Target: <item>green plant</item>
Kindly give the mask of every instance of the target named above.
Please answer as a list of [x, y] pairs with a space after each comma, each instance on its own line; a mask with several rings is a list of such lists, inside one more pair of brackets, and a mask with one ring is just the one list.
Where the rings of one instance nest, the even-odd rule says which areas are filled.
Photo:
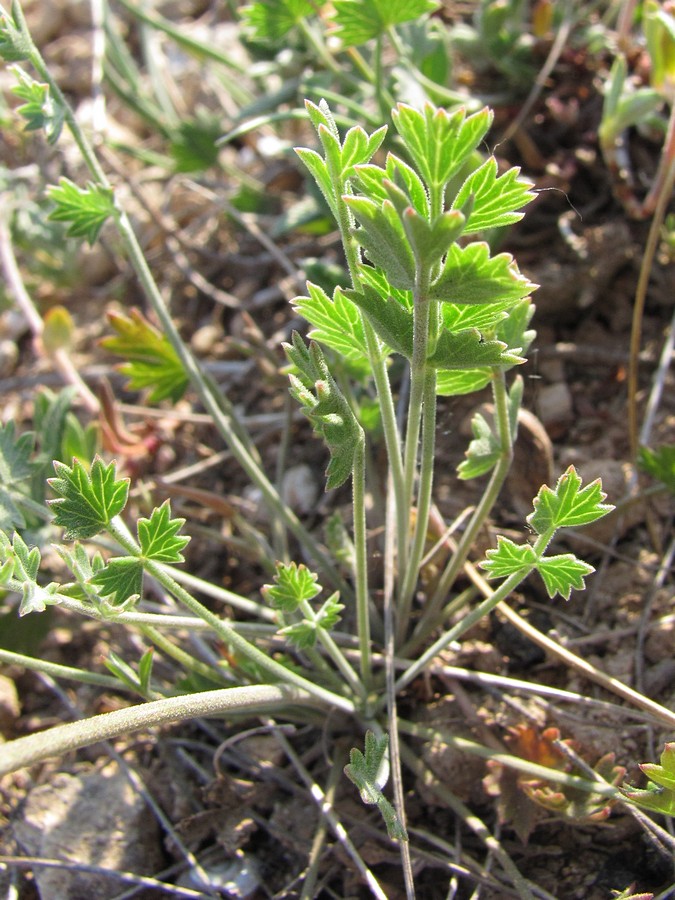
[[[552, 487], [541, 486], [527, 522], [535, 538], [520, 543], [502, 535], [479, 565], [499, 584], [473, 605], [457, 583], [510, 470], [523, 382], [506, 378], [532, 342], [530, 284], [507, 253], [494, 254], [484, 240], [466, 240], [519, 220], [533, 188], [515, 169], [500, 173], [495, 159], [475, 160], [491, 124], [491, 111], [396, 105], [391, 112], [400, 151], [376, 162], [385, 137], [384, 126], [369, 134], [358, 125], [342, 134], [327, 102], [305, 104], [321, 149], [297, 149], [339, 227], [350, 283], [330, 293], [313, 283], [294, 305], [310, 326], [310, 345], [297, 333], [285, 347], [291, 392], [328, 450], [327, 488], [351, 487], [352, 515], [346, 552], [332, 556], [288, 506], [262, 467], [258, 450], [231, 402], [206, 375], [184, 342], [166, 306], [117, 193], [27, 31], [19, 2], [1, 16], [0, 51], [7, 60], [29, 62], [41, 81], [17, 69], [27, 125], [55, 142], [64, 128], [72, 133], [88, 171], [85, 188], [63, 178], [51, 190], [52, 220], [66, 223], [70, 234], [95, 241], [106, 221], [114, 224], [161, 332], [139, 313], [114, 317], [107, 347], [124, 354], [132, 387], [146, 389], [152, 398], [176, 400], [189, 384], [241, 468], [257, 487], [286, 539], [291, 534], [308, 564], [298, 564], [282, 548], [259, 604], [180, 571], [192, 528], [164, 502], [140, 515], [129, 504], [130, 481], [102, 456], [63, 459], [63, 444], [40, 448], [42, 491], [46, 464], [53, 465], [48, 505], [24, 488], [36, 462], [30, 438], [8, 425], [0, 432], [0, 468], [5, 516], [0, 547], [0, 580], [6, 591], [20, 596], [21, 615], [56, 605], [72, 613], [135, 628], [182, 672], [173, 683], [154, 674], [152, 653], [144, 651], [136, 662], [110, 654], [106, 674], [65, 671], [3, 650], [0, 658], [139, 695], [145, 703], [5, 744], [0, 768], [3, 772], [137, 728], [203, 715], [271, 714], [316, 724], [317, 715], [342, 714], [339, 727], [351, 744], [365, 742], [365, 748], [337, 758], [367, 804], [378, 806], [390, 836], [401, 845], [409, 895], [413, 892], [400, 773], [403, 734], [434, 739], [397, 721], [397, 700], [439, 653], [504, 601], [531, 574], [538, 572], [551, 599], [582, 588], [594, 568], [571, 553], [548, 552], [558, 530], [594, 522], [610, 511], [598, 480], [584, 486], [571, 466]], [[494, 424], [477, 414], [460, 478], [491, 477], [444, 570], [420, 603], [420, 575], [428, 549], [428, 525], [434, 501], [438, 397], [472, 393], [488, 386], [493, 393]], [[537, 777], [541, 794], [548, 780], [591, 795], [586, 808], [619, 794], [613, 786], [465, 742], [461, 748]], [[385, 495], [384, 582], [368, 569], [368, 490]], [[208, 665], [172, 636], [176, 627], [207, 634], [228, 650], [221, 663]], [[50, 582], [41, 569], [41, 548], [59, 532], [58, 551], [71, 580]], [[188, 614], [147, 612], [143, 603], [148, 576]], [[228, 621], [197, 598], [198, 593], [254, 615], [256, 623]], [[502, 872], [524, 898], [534, 894], [502, 848], [496, 848]], [[403, 429], [396, 407], [403, 367], [410, 380]], [[381, 432], [387, 461], [384, 474], [372, 465], [373, 443]], [[49, 523], [43, 540], [27, 527], [26, 511]], [[356, 3], [334, 4], [344, 33]], [[383, 794], [390, 764], [396, 789], [393, 804]], [[398, 21], [378, 20], [377, 39]], [[385, 896], [370, 872], [367, 880], [374, 896]], [[409, 19], [430, 5], [409, 4]], [[311, 5], [297, 4], [299, 26]], [[382, 589], [383, 608], [374, 603]]]

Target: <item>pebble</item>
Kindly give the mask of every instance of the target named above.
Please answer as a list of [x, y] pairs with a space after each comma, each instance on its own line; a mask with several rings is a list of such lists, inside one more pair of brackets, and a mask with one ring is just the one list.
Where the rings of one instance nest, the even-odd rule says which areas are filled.
[[[162, 867], [163, 859], [158, 825], [140, 794], [132, 788], [126, 776], [116, 764], [101, 770], [93, 770], [74, 775], [63, 773], [55, 774], [49, 783], [32, 788], [19, 816], [13, 823], [14, 834], [24, 852], [29, 855], [63, 860], [83, 864], [90, 863], [110, 870], [152, 875]], [[120, 891], [119, 880], [65, 866], [58, 869], [37, 867], [34, 875], [40, 897], [44, 900], [81, 897], [94, 898], [112, 897]]]

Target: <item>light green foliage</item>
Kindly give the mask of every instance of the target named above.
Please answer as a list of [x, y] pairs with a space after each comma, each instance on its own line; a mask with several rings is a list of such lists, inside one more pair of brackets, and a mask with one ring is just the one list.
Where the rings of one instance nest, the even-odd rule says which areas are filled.
[[338, 205], [342, 185], [355, 175], [356, 167], [367, 164], [383, 142], [387, 129], [383, 126], [369, 136], [361, 127], [355, 126], [348, 131], [342, 144], [334, 121], [326, 103], [322, 101], [317, 105], [309, 101], [304, 101], [309, 117], [317, 130], [325, 155], [323, 159], [316, 151], [306, 148], [295, 148], [296, 153], [313, 176], [335, 218], [339, 218]]
[[20, 505], [20, 496], [29, 489], [28, 482], [32, 474], [31, 457], [34, 444], [34, 433], [25, 433], [17, 437], [13, 420], [0, 427], [0, 529], [10, 533], [16, 528], [25, 527], [25, 517]]
[[652, 86], [672, 103], [675, 98], [675, 17], [672, 10], [654, 0], [647, 0], [643, 5], [643, 27], [651, 63], [650, 79]]
[[542, 485], [534, 501], [534, 512], [527, 517], [528, 524], [539, 534], [565, 527], [576, 527], [592, 523], [612, 511], [614, 507], [602, 502], [606, 497], [599, 478], [582, 488], [581, 479], [574, 467], [570, 466], [560, 477], [554, 489]]
[[0, 19], [0, 57], [9, 62], [16, 62], [28, 59], [32, 48], [32, 43], [29, 35], [24, 28], [23, 16], [19, 7], [14, 5], [10, 16], [3, 15]]
[[262, 591], [265, 598], [273, 607], [281, 612], [284, 618], [299, 611], [305, 617], [300, 621], [294, 622], [279, 629], [279, 634], [283, 635], [298, 649], [306, 649], [314, 646], [321, 630], [326, 633], [330, 632], [340, 619], [340, 613], [344, 607], [339, 601], [339, 596], [336, 592], [326, 600], [316, 613], [308, 603], [322, 591], [316, 574], [312, 572], [304, 565], [277, 563], [274, 585], [265, 585]]
[[121, 607], [135, 605], [142, 593], [143, 573], [143, 565], [139, 559], [132, 557], [111, 558], [105, 566], [90, 578], [90, 584], [97, 588], [99, 596], [107, 599], [116, 606]]
[[336, 288], [331, 299], [320, 286], [307, 282], [308, 296], [296, 297], [293, 303], [294, 309], [308, 321], [312, 327], [309, 333], [309, 337], [334, 350], [347, 362], [352, 372], [362, 376], [369, 372], [368, 356], [362, 321], [357, 308], [340, 287]]
[[615, 142], [626, 129], [648, 119], [658, 110], [662, 103], [662, 97], [655, 88], [647, 87], [634, 89], [627, 77], [627, 64], [624, 56], [617, 56], [613, 63], [605, 93], [602, 120], [598, 131], [599, 139], [605, 153], [609, 152]]
[[48, 85], [38, 82], [29, 75], [20, 66], [15, 66], [13, 70], [19, 83], [11, 91], [24, 102], [16, 111], [26, 120], [25, 131], [33, 131], [44, 129], [45, 135], [50, 144], [55, 144], [59, 138], [63, 125], [63, 109], [53, 99]]
[[456, 244], [449, 247], [441, 274], [434, 282], [430, 292], [431, 297], [458, 305], [488, 304], [492, 306], [496, 302], [510, 306], [516, 301], [529, 296], [537, 287], [519, 272], [510, 254], [502, 253], [491, 257], [489, 247], [485, 242], [475, 242], [462, 247]]
[[394, 808], [381, 791], [389, 779], [388, 735], [383, 735], [379, 738], [371, 731], [367, 731], [365, 737], [365, 753], [353, 747], [350, 752], [350, 762], [344, 769], [346, 775], [358, 788], [362, 802], [368, 805], [376, 805], [382, 814], [389, 835], [393, 840], [408, 841], [408, 835]]
[[[42, 81], [17, 68], [19, 116], [54, 143], [64, 122], [71, 131], [92, 179], [83, 189], [65, 178], [49, 190], [53, 221], [67, 222], [67, 234], [94, 242], [110, 217], [161, 331], [136, 311], [110, 317], [114, 333], [101, 344], [123, 358], [130, 389], [147, 391], [149, 401], [179, 400], [190, 382], [226, 444], [276, 516], [275, 551], [284, 559], [291, 538], [333, 591], [322, 603], [318, 574], [304, 565], [279, 561], [273, 583], [262, 588], [270, 609], [210, 585], [206, 592], [261, 615], [251, 633], [263, 635], [261, 646], [197, 600], [167, 566], [184, 562], [183, 518], [172, 518], [168, 501], [137, 521], [134, 533], [121, 519], [129, 494], [129, 480], [117, 477], [116, 464], [87, 453], [91, 436], [69, 414], [67, 396], [37, 402], [36, 423], [47, 432], [34, 459], [32, 436], [16, 438], [12, 425], [0, 430], [0, 528], [12, 529], [26, 524], [19, 501], [24, 486], [54, 460], [52, 521], [74, 545], [57, 549], [73, 576], [71, 583], [40, 585], [40, 549], [0, 531], [0, 584], [21, 596], [21, 615], [57, 604], [104, 620], [133, 622], [165, 654], [187, 664], [194, 685], [222, 684], [205, 665], [160, 632], [172, 614], [136, 612], [146, 572], [228, 651], [231, 679], [292, 692], [291, 704], [310, 703], [324, 715], [338, 709], [366, 731], [364, 752], [353, 748], [345, 771], [367, 804], [378, 806], [392, 840], [407, 841], [406, 829], [384, 793], [389, 763], [385, 709], [396, 697], [385, 696], [383, 670], [373, 651], [371, 632], [381, 641], [381, 623], [371, 617], [380, 585], [368, 560], [378, 535], [366, 516], [369, 498], [384, 496], [387, 513], [386, 561], [395, 573], [391, 593], [398, 633], [384, 633], [387, 646], [412, 648], [398, 685], [408, 684], [426, 665], [425, 636], [440, 630], [440, 642], [455, 640], [468, 620], [449, 626], [441, 609], [507, 474], [523, 391], [518, 378], [509, 392], [505, 372], [520, 364], [531, 340], [532, 285], [519, 271], [513, 258], [469, 237], [516, 223], [534, 192], [517, 168], [500, 174], [494, 157], [481, 158], [492, 121], [491, 110], [451, 106], [446, 85], [438, 84], [439, 105], [395, 105], [388, 155], [383, 152], [393, 88], [407, 80], [420, 92], [425, 80], [396, 26], [417, 34], [420, 58], [438, 78], [446, 78], [450, 61], [443, 40], [427, 41], [426, 21], [437, 5], [431, 0], [336, 0], [332, 5], [301, 0], [250, 2], [242, 16], [257, 54], [264, 55], [264, 44], [287, 47], [309, 91], [335, 80], [350, 87], [337, 107], [343, 117], [363, 114], [373, 133], [349, 122], [343, 136], [326, 102], [304, 104], [321, 147], [296, 149], [339, 226], [350, 284], [330, 291], [312, 283], [294, 305], [311, 325], [309, 346], [296, 332], [284, 347], [289, 363], [290, 391], [329, 450], [327, 488], [351, 484], [352, 531], [331, 524], [333, 559], [285, 503], [263, 470], [255, 443], [229, 402], [194, 364], [186, 375], [187, 351], [148, 268], [128, 217], [115, 199], [93, 149], [25, 30], [19, 11], [0, 23], [0, 53], [14, 61], [27, 55]], [[477, 415], [461, 478], [492, 473], [489, 486], [440, 580], [443, 596], [413, 608], [421, 583], [433, 491], [437, 394], [465, 393], [491, 384], [496, 411], [494, 424]], [[541, 488], [529, 521], [538, 539], [522, 546], [502, 537], [483, 566], [491, 576], [507, 579], [481, 605], [478, 615], [493, 607], [533, 571], [538, 570], [551, 597], [582, 587], [591, 567], [571, 554], [545, 555], [557, 528], [589, 523], [609, 511], [597, 482], [584, 488], [572, 468], [551, 488]], [[169, 171], [201, 169], [219, 162], [218, 124], [198, 113], [186, 120], [165, 91], [157, 102], [142, 90], [138, 66], [110, 28], [110, 76], [124, 98], [165, 141], [165, 165]], [[111, 653], [105, 665], [123, 684], [150, 700], [153, 654], [149, 649], [135, 666]], [[269, 98], [250, 98], [242, 119], [270, 108], [274, 117], [297, 116], [293, 78], [284, 73], [284, 85]], [[180, 30], [130, 4], [129, 13], [174, 41]], [[373, 442], [383, 436], [383, 447], [367, 447], [359, 409], [377, 410]], [[331, 636], [344, 608], [341, 598], [354, 607], [347, 619], [356, 624], [344, 643]], [[271, 618], [287, 645], [281, 662], [266, 642]], [[330, 17], [345, 54], [324, 41], [319, 26]], [[396, 410], [402, 368], [409, 383], [407, 418]], [[181, 47], [213, 61], [219, 51], [179, 39]], [[303, 74], [311, 65], [307, 49], [316, 50], [326, 71]], [[83, 543], [105, 532], [105, 557]], [[229, 79], [234, 104], [248, 89]], [[389, 55], [401, 64], [393, 76], [381, 62]], [[376, 45], [361, 53], [353, 49], [375, 38]], [[559, 798], [545, 795], [553, 809]]]
[[314, 646], [320, 636], [320, 630], [326, 633], [330, 632], [340, 620], [340, 614], [344, 607], [339, 601], [339, 595], [334, 592], [324, 603], [319, 610], [297, 622], [279, 629], [279, 634], [283, 635], [300, 651]]
[[665, 485], [671, 493], [675, 493], [675, 445], [664, 445], [656, 449], [641, 447], [639, 453], [638, 463], [641, 469]]
[[120, 365], [120, 369], [129, 379], [128, 388], [135, 390], [148, 390], [148, 402], [156, 403], [168, 398], [175, 402], [183, 396], [189, 381], [181, 362], [173, 346], [166, 336], [160, 333], [138, 310], [132, 309], [129, 316], [111, 312], [107, 317], [117, 335], [101, 339], [101, 346], [113, 353], [122, 357], [127, 361]]
[[274, 608], [286, 613], [295, 612], [302, 602], [311, 600], [320, 593], [322, 589], [318, 582], [318, 577], [304, 565], [278, 563], [275, 578], [276, 585], [266, 585], [263, 589], [264, 596]]
[[[359, 283], [339, 293], [365, 315], [385, 347], [413, 360], [415, 310], [413, 298], [422, 281], [430, 281], [424, 299], [441, 302], [440, 321], [443, 327], [429, 347], [428, 364], [439, 370], [439, 393], [463, 393], [487, 385], [494, 367], [506, 369], [523, 362], [522, 352], [529, 344], [527, 299], [535, 286], [521, 275], [509, 254], [490, 255], [488, 244], [479, 243], [461, 247], [456, 241], [465, 234], [507, 224], [522, 217], [518, 210], [532, 198], [531, 186], [513, 168], [498, 178], [496, 162], [491, 158], [467, 178], [451, 202], [455, 209], [444, 209], [446, 186], [465, 165], [491, 125], [491, 113], [486, 109], [468, 117], [463, 109], [450, 113], [427, 104], [422, 112], [400, 103], [392, 115], [414, 167], [390, 152], [383, 167], [367, 162], [373, 151], [373, 137], [359, 136], [360, 154], [346, 153], [346, 147], [358, 144], [347, 135], [342, 145], [327, 106], [308, 104], [307, 108], [326, 152], [323, 160], [314, 150], [296, 150], [313, 174], [337, 219], [341, 221], [341, 202], [359, 226], [351, 231], [372, 265], [359, 266]], [[357, 328], [355, 310], [348, 308], [349, 323], [342, 342], [352, 342], [360, 356], [362, 344], [353, 340]], [[339, 342], [334, 332], [329, 334], [324, 322], [315, 339], [329, 338], [327, 344], [336, 350]], [[511, 325], [507, 342], [499, 333], [522, 300], [523, 304]], [[318, 301], [308, 305], [310, 323], [316, 324]], [[447, 372], [463, 371], [462, 377], [442, 377]], [[485, 306], [477, 315], [466, 307]], [[332, 312], [324, 300], [323, 314]]]
[[29, 548], [20, 535], [15, 533], [11, 542], [3, 531], [0, 531], [0, 584], [19, 593], [22, 597], [18, 615], [23, 616], [33, 612], [43, 612], [48, 604], [53, 603], [60, 586], [55, 583], [51, 583], [43, 587], [37, 583], [37, 579], [41, 561], [41, 555], [39, 549], [35, 547]]
[[129, 488], [129, 478], [116, 479], [116, 467], [114, 462], [107, 464], [98, 456], [93, 461], [90, 473], [79, 460], [74, 459], [71, 467], [55, 460], [54, 467], [57, 476], [49, 479], [49, 485], [57, 496], [50, 503], [54, 516], [55, 524], [64, 528], [64, 539], [69, 540], [84, 540], [95, 536], [105, 529], [113, 517], [119, 514], [126, 505]]
[[624, 787], [622, 793], [643, 808], [670, 816], [675, 816], [675, 742], [670, 742], [665, 744], [660, 760], [660, 764], [650, 763], [640, 764], [640, 768], [649, 779], [646, 789], [640, 789]]
[[48, 187], [48, 196], [57, 207], [48, 215], [51, 220], [70, 223], [66, 233], [73, 237], [84, 237], [91, 245], [95, 242], [105, 222], [114, 212], [113, 194], [112, 190], [90, 181], [84, 190], [66, 178], [60, 178], [58, 186]]
[[443, 188], [459, 171], [485, 136], [492, 121], [492, 113], [486, 108], [470, 116], [461, 108], [452, 113], [427, 103], [422, 112], [404, 104], [399, 104], [392, 114], [395, 125], [419, 173], [432, 192]]
[[493, 577], [507, 577], [520, 573], [524, 576], [534, 569], [538, 571], [545, 584], [549, 597], [553, 598], [557, 593], [569, 600], [572, 588], [582, 590], [585, 586], [584, 578], [594, 571], [593, 567], [569, 553], [550, 556], [544, 555], [544, 550], [557, 530], [564, 527], [575, 527], [595, 521], [610, 512], [614, 507], [603, 503], [605, 496], [597, 480], [582, 488], [581, 479], [571, 465], [559, 479], [555, 490], [543, 485], [534, 501], [534, 512], [526, 519], [530, 525], [541, 537], [534, 545], [519, 545], [507, 538], [499, 536], [497, 548], [488, 550], [486, 554], [487, 560], [480, 564]]
[[[76, 541], [72, 546], [58, 545], [56, 549], [59, 555], [68, 567], [75, 578], [75, 584], [69, 587], [68, 591], [82, 597], [90, 597], [91, 593], [89, 586], [91, 579], [104, 568], [105, 562], [100, 552], [96, 552], [89, 556], [84, 546]], [[80, 590], [73, 590], [75, 586]]]
[[[458, 466], [458, 475], [461, 479], [466, 480], [478, 477], [493, 469], [503, 452], [502, 444], [493, 422], [489, 423], [481, 413], [477, 412], [473, 416], [471, 424], [473, 434], [473, 438], [466, 452], [466, 459]], [[523, 381], [519, 376], [515, 381], [509, 393], [509, 425], [512, 443], [516, 440], [518, 424], [518, 413], [521, 402], [523, 390]]]
[[241, 12], [242, 22], [252, 39], [264, 43], [278, 44], [304, 18], [315, 14], [316, 5], [310, 0], [260, 0], [244, 7]]
[[464, 231], [466, 235], [477, 233], [487, 229], [501, 227], [513, 224], [521, 219], [523, 215], [519, 210], [533, 199], [532, 184], [520, 176], [519, 168], [512, 168], [499, 177], [495, 157], [490, 157], [466, 179], [453, 201], [453, 208], [468, 212], [468, 220]]
[[326, 471], [328, 489], [341, 486], [351, 475], [356, 454], [362, 450], [364, 438], [362, 430], [349, 404], [339, 389], [328, 368], [324, 355], [316, 342], [312, 342], [308, 349], [297, 332], [293, 336], [293, 344], [283, 344], [288, 359], [294, 365], [296, 372], [290, 374], [291, 392], [301, 405], [316, 432], [322, 436], [331, 454], [331, 458]]
[[153, 648], [148, 648], [139, 660], [137, 671], [115, 652], [111, 650], [104, 662], [106, 668], [124, 684], [144, 697], [149, 697], [154, 657]]
[[178, 533], [185, 523], [185, 518], [171, 519], [170, 501], [166, 500], [162, 505], [152, 511], [150, 518], [142, 518], [137, 521], [137, 532], [142, 556], [146, 559], [151, 559], [159, 562], [172, 564], [185, 562], [181, 551], [186, 547], [190, 540], [188, 536], [178, 536]]
[[190, 538], [186, 536], [178, 536], [177, 532], [181, 529], [185, 522], [183, 518], [172, 519], [169, 500], [152, 511], [150, 518], [140, 518], [137, 523], [137, 534], [140, 551], [138, 555], [112, 558], [92, 576], [89, 583], [97, 588], [100, 597], [109, 598], [117, 606], [134, 604], [141, 594], [145, 563], [150, 560], [160, 563], [171, 564], [182, 563], [184, 559], [182, 553]]
[[558, 594], [568, 601], [572, 589], [581, 590], [585, 588], [585, 578], [595, 571], [594, 567], [579, 559], [570, 553], [551, 556], [544, 556], [537, 561], [537, 569], [544, 582], [549, 598], [553, 598]]
[[423, 15], [434, 11], [439, 5], [433, 0], [334, 0], [334, 34], [339, 37], [345, 46], [359, 46], [383, 34], [392, 26], [418, 18]]
[[520, 365], [526, 361], [520, 354], [520, 348], [509, 349], [503, 341], [485, 339], [477, 329], [465, 329], [455, 334], [445, 330], [440, 334], [434, 351], [428, 358], [428, 364], [440, 369], [470, 369], [481, 366], [510, 368], [515, 365]]

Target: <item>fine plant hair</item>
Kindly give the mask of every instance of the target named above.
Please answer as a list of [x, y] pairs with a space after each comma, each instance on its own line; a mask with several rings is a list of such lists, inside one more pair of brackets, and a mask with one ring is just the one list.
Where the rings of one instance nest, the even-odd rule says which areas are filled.
[[[436, 740], [528, 773], [593, 809], [624, 799], [611, 764], [572, 775], [398, 718], [397, 701], [445, 649], [506, 601], [527, 578], [536, 574], [552, 602], [582, 590], [594, 567], [571, 552], [558, 553], [550, 546], [561, 529], [588, 525], [611, 511], [599, 480], [584, 484], [573, 466], [537, 492], [520, 542], [502, 535], [481, 559], [476, 538], [490, 518], [512, 464], [524, 384], [517, 373], [535, 336], [530, 326], [535, 288], [510, 254], [493, 250], [490, 238], [522, 217], [534, 188], [515, 167], [501, 172], [487, 145], [493, 114], [489, 108], [390, 105], [379, 127], [340, 129], [329, 103], [305, 101], [306, 116], [316, 136], [294, 152], [315, 183], [339, 230], [349, 283], [331, 290], [311, 281], [292, 306], [309, 326], [282, 346], [290, 393], [326, 449], [325, 490], [350, 491], [350, 520], [332, 516], [325, 541], [286, 504], [230, 398], [216, 385], [179, 333], [135, 233], [121, 197], [31, 37], [18, 1], [0, 20], [0, 55], [14, 67], [19, 117], [58, 148], [64, 129], [71, 133], [88, 174], [78, 184], [64, 177], [48, 189], [52, 219], [92, 245], [112, 222], [151, 313], [117, 319], [106, 347], [126, 356], [125, 374], [154, 401], [176, 401], [189, 389], [268, 509], [278, 557], [267, 560], [274, 573], [255, 599], [207, 582], [181, 568], [192, 529], [165, 501], [138, 518], [130, 514], [130, 480], [118, 474], [116, 461], [91, 452], [86, 432], [72, 420], [73, 391], [37, 401], [36, 433], [18, 433], [11, 421], [0, 429], [0, 584], [19, 599], [19, 615], [38, 615], [54, 605], [82, 617], [125, 625], [209, 689], [185, 693], [155, 676], [151, 650], [134, 661], [110, 653], [106, 674], [51, 664], [2, 650], [0, 660], [135, 696], [128, 707], [6, 743], [0, 757], [2, 774], [139, 728], [212, 715], [232, 721], [256, 716], [315, 724], [330, 714], [353, 748], [340, 764], [366, 804], [378, 808], [390, 839], [399, 845], [408, 896], [415, 896], [401, 770], [420, 773], [419, 743]], [[429, 529], [437, 521], [435, 467], [439, 429], [439, 399], [476, 393], [489, 389], [495, 415], [474, 414], [472, 436], [455, 480], [483, 479], [483, 489], [470, 517], [455, 534], [451, 522]], [[488, 828], [440, 784], [437, 797], [464, 818], [496, 855], [498, 884], [511, 884], [523, 898], [535, 894]], [[189, 631], [226, 648], [232, 664], [209, 665], [176, 637]], [[42, 562], [43, 550], [52, 541], [69, 576], [54, 582]], [[164, 612], [148, 611], [145, 592], [150, 578], [176, 605]], [[673, 714], [625, 688], [624, 697], [672, 726]], [[451, 552], [433, 579], [422, 578], [436, 542]], [[374, 896], [386, 896], [355, 850], [351, 858]], [[343, 826], [326, 802], [321, 811], [336, 835]], [[382, 510], [368, 511], [372, 496], [384, 496]], [[220, 611], [226, 604], [242, 614], [229, 621]], [[375, 554], [384, 558], [382, 573], [371, 563]], [[384, 794], [391, 774], [394, 797]], [[386, 466], [373, 465], [375, 449]]]

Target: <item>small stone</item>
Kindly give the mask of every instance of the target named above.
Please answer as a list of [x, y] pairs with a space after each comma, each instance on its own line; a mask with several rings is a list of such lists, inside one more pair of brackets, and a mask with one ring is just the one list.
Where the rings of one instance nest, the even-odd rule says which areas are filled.
[[[68, 862], [94, 865], [113, 871], [125, 871], [149, 876], [160, 870], [163, 862], [158, 825], [144, 800], [117, 766], [113, 765], [103, 770], [72, 775], [65, 773], [56, 774], [48, 784], [41, 785], [31, 790], [22, 809], [21, 817], [13, 822], [14, 835], [27, 855], [64, 860]], [[57, 869], [37, 867], [34, 876], [42, 900], [83, 897], [89, 900], [104, 900], [120, 892], [122, 884], [118, 879], [76, 870], [76, 866]]]
[[565, 382], [560, 382], [555, 384], [547, 385], [540, 389], [537, 401], [537, 414], [548, 433], [553, 438], [563, 436], [573, 419], [573, 400], [570, 390]]
[[282, 485], [282, 496], [285, 503], [289, 505], [294, 512], [301, 515], [305, 515], [312, 511], [316, 504], [319, 492], [316, 480], [310, 467], [305, 463], [289, 468], [283, 476]]
[[191, 345], [193, 350], [200, 356], [205, 356], [213, 352], [215, 345], [223, 338], [223, 331], [220, 326], [213, 324], [208, 324], [201, 327], [195, 331], [191, 339]]
[[0, 342], [0, 378], [5, 378], [11, 376], [16, 369], [19, 358], [19, 350], [15, 342], [10, 339], [2, 339]]
[[675, 617], [669, 616], [661, 621], [656, 622], [650, 627], [648, 635], [645, 642], [644, 649], [645, 658], [651, 663], [656, 665], [664, 660], [670, 660], [675, 658]]

